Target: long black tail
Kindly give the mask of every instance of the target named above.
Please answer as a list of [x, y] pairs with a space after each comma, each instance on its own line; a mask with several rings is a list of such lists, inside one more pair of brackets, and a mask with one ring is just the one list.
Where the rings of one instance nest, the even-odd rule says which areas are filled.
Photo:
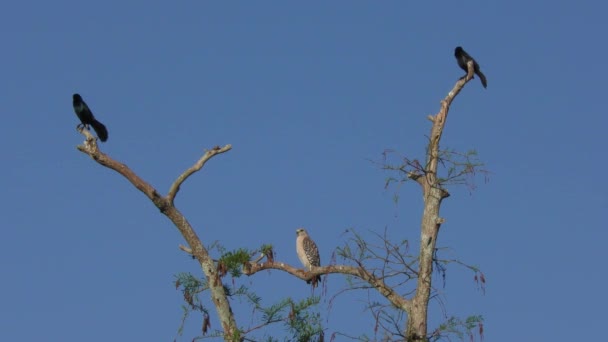
[[487, 88], [487, 81], [485, 75], [479, 70], [477, 70], [476, 73], [479, 77], [482, 84], [484, 88]]
[[91, 125], [95, 131], [97, 135], [102, 142], [105, 142], [108, 138], [108, 132], [105, 126], [100, 122], [95, 119], [91, 122]]

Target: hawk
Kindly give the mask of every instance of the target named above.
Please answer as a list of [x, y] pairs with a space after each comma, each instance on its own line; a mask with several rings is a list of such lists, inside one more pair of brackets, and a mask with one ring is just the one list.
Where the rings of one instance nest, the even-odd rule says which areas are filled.
[[[320, 267], [320, 258], [318, 249], [315, 243], [309, 236], [306, 230], [302, 228], [296, 230], [297, 237], [296, 242], [296, 249], [298, 257], [303, 265], [307, 271], [311, 271], [315, 267]], [[313, 282], [313, 287], [316, 287], [318, 283], [321, 279], [320, 275], [306, 282], [309, 283]]]

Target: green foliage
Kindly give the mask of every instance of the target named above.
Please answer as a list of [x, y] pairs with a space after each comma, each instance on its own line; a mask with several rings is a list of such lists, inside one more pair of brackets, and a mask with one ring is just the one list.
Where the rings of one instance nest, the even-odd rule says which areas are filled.
[[[323, 333], [323, 329], [321, 325], [321, 317], [319, 312], [311, 312], [320, 302], [320, 297], [314, 296], [307, 298], [297, 302], [290, 298], [283, 299], [278, 302], [266, 307], [262, 305], [261, 298], [251, 292], [247, 291], [247, 298], [254, 311], [258, 320], [256, 327], [242, 330], [248, 336], [252, 332], [263, 327], [267, 327], [273, 324], [282, 322], [290, 333], [291, 337], [284, 340], [289, 341], [312, 341], [315, 336], [320, 337]], [[279, 341], [272, 337], [268, 336], [264, 336], [266, 341]]]
[[[319, 312], [311, 312], [320, 303], [320, 297], [316, 296], [310, 297], [297, 302], [290, 298], [283, 299], [278, 302], [267, 307], [262, 306], [260, 297], [254, 295], [248, 297], [258, 320], [257, 325], [253, 328], [243, 329], [243, 336], [248, 336], [255, 330], [277, 323], [283, 323], [285, 327], [290, 333], [290, 337], [284, 339], [287, 341], [314, 341], [315, 336], [320, 341], [323, 334], [323, 329], [321, 323], [321, 316]], [[279, 340], [269, 336], [262, 337], [267, 341], [277, 341]]]
[[273, 246], [269, 244], [263, 244], [260, 249], [263, 256], [265, 256], [269, 262], [274, 262], [274, 255]]
[[[322, 341], [323, 330], [321, 324], [321, 316], [319, 312], [313, 312], [314, 307], [320, 303], [320, 297], [310, 297], [297, 302], [290, 298], [283, 299], [267, 307], [262, 305], [262, 298], [245, 285], [236, 286], [234, 280], [231, 284], [223, 281], [223, 286], [226, 293], [230, 298], [240, 298], [253, 308], [253, 327], [242, 328], [229, 338], [234, 341], [240, 341], [244, 338], [251, 340], [250, 336], [257, 330], [267, 327], [273, 324], [283, 324], [291, 337], [284, 339], [288, 341], [313, 341], [315, 337]], [[178, 334], [181, 335], [186, 320], [192, 312], [201, 312], [203, 316], [202, 330], [204, 335], [196, 337], [192, 340], [223, 337], [221, 330], [207, 331], [210, 323], [208, 309], [203, 303], [199, 295], [209, 288], [207, 282], [188, 273], [178, 273], [176, 277], [175, 286], [182, 291], [186, 305], [182, 305], [183, 313], [181, 323], [178, 329]], [[248, 264], [254, 254], [261, 253], [260, 259], [265, 258], [272, 261], [273, 255], [273, 247], [269, 244], [262, 245], [257, 252], [241, 248], [233, 251], [228, 251], [216, 242], [211, 248], [221, 253], [221, 257], [216, 262], [218, 273], [222, 277], [228, 273], [234, 278], [238, 278], [243, 275], [242, 268]], [[275, 337], [265, 335], [254, 339], [258, 341], [279, 342]]]
[[242, 268], [250, 259], [251, 252], [242, 248], [234, 251], [225, 252], [221, 257], [218, 262], [218, 268], [224, 270], [230, 273], [234, 277], [240, 277], [242, 274]]
[[206, 310], [203, 306], [198, 297], [198, 293], [202, 292], [208, 289], [208, 285], [206, 281], [197, 278], [188, 273], [179, 273], [176, 277], [175, 285], [177, 290], [181, 286], [184, 299], [189, 305], [192, 309], [197, 311], [206, 312]]
[[274, 247], [270, 244], [263, 244], [260, 248], [262, 254], [267, 255], [268, 255], [268, 253], [272, 252], [273, 248]]
[[308, 311], [309, 308], [316, 305], [320, 302], [320, 297], [316, 296], [313, 296], [296, 303], [290, 300], [291, 310], [289, 314], [287, 323], [295, 341], [304, 342], [313, 341], [314, 336], [318, 336], [318, 340], [322, 340], [323, 336], [323, 330], [321, 324], [321, 316], [319, 312], [312, 312]]
[[483, 340], [483, 317], [479, 315], [468, 316], [464, 321], [462, 319], [455, 317], [450, 317], [447, 321], [443, 323], [430, 335], [429, 340], [434, 342], [445, 338], [449, 339], [449, 336], [455, 336], [461, 340], [464, 340], [467, 336], [469, 341], [474, 341], [475, 333], [475, 329], [481, 340]]
[[182, 335], [185, 322], [191, 312], [196, 311], [202, 313], [207, 321], [209, 316], [208, 310], [201, 301], [198, 294], [209, 288], [206, 282], [195, 277], [188, 273], [179, 273], [176, 277], [175, 285], [177, 290], [181, 287], [184, 300], [187, 304], [182, 306], [183, 314], [178, 330], [178, 335]]

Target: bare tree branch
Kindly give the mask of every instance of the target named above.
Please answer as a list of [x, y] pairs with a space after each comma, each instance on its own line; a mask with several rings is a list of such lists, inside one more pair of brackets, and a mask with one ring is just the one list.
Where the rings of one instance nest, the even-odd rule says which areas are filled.
[[410, 301], [396, 293], [392, 287], [385, 284], [383, 280], [372, 275], [362, 267], [356, 267], [344, 265], [332, 265], [320, 267], [316, 267], [312, 270], [308, 272], [303, 270], [281, 262], [250, 263], [244, 268], [243, 273], [250, 276], [263, 270], [274, 269], [283, 271], [306, 281], [310, 280], [319, 275], [323, 275], [335, 273], [350, 275], [361, 279], [368, 283], [378, 291], [395, 306], [403, 310], [409, 310]]
[[191, 254], [198, 260], [207, 279], [212, 301], [217, 311], [224, 334], [224, 340], [231, 341], [238, 335], [238, 328], [228, 300], [228, 296], [218, 274], [213, 260], [190, 224], [180, 211], [173, 205], [173, 200], [181, 184], [188, 176], [201, 169], [207, 160], [216, 155], [232, 149], [230, 144], [222, 148], [216, 147], [208, 152], [191, 168], [187, 170], [175, 181], [171, 188], [171, 193], [165, 197], [160, 195], [155, 188], [141, 178], [126, 165], [113, 159], [99, 150], [96, 140], [87, 129], [78, 129], [86, 138], [83, 145], [76, 146], [78, 150], [88, 155], [98, 163], [115, 171], [123, 176], [150, 199], [160, 211], [172, 221], [187, 242], [189, 246], [181, 249]]
[[162, 211], [167, 204], [165, 200], [153, 187], [138, 176], [126, 165], [119, 162], [115, 161], [99, 150], [96, 138], [86, 129], [83, 128], [79, 130], [86, 138], [83, 145], [77, 146], [77, 149], [84, 153], [89, 155], [95, 161], [104, 166], [114, 170], [125, 177], [130, 182], [139, 190], [145, 194]]
[[182, 173], [174, 182], [171, 186], [167, 195], [167, 199], [173, 204], [175, 196], [180, 189], [181, 184], [190, 176], [201, 169], [209, 159], [216, 155], [229, 151], [233, 147], [229, 144], [221, 148], [217, 146], [210, 150], [206, 150], [204, 155], [191, 167]]

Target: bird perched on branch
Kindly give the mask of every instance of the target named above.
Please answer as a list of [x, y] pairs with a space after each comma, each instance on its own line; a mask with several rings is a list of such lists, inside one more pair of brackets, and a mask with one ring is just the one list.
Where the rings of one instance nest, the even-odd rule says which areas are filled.
[[[307, 270], [307, 271], [311, 271], [313, 267], [320, 267], [320, 257], [318, 249], [315, 243], [309, 236], [306, 230], [302, 228], [296, 230], [297, 237], [296, 242], [296, 249], [298, 257], [303, 265]], [[316, 287], [318, 283], [321, 279], [321, 276], [319, 275], [308, 281], [309, 285], [313, 281], [313, 286]]]
[[[480, 71], [480, 67], [478, 63], [465, 51], [459, 45], [455, 50], [454, 54], [458, 64], [464, 71], [468, 73], [468, 69], [467, 64], [469, 61], [473, 61], [474, 71], [479, 77], [482, 84], [484, 88], [487, 88], [487, 81], [485, 75]], [[466, 73], [462, 78], [466, 77]]]
[[89, 125], [92, 126], [100, 140], [104, 143], [108, 138], [108, 132], [105, 126], [101, 122], [97, 121], [92, 112], [79, 94], [73, 94], [73, 107], [75, 112], [77, 116], [81, 122], [77, 127], [78, 128], [84, 127], [88, 129]]

